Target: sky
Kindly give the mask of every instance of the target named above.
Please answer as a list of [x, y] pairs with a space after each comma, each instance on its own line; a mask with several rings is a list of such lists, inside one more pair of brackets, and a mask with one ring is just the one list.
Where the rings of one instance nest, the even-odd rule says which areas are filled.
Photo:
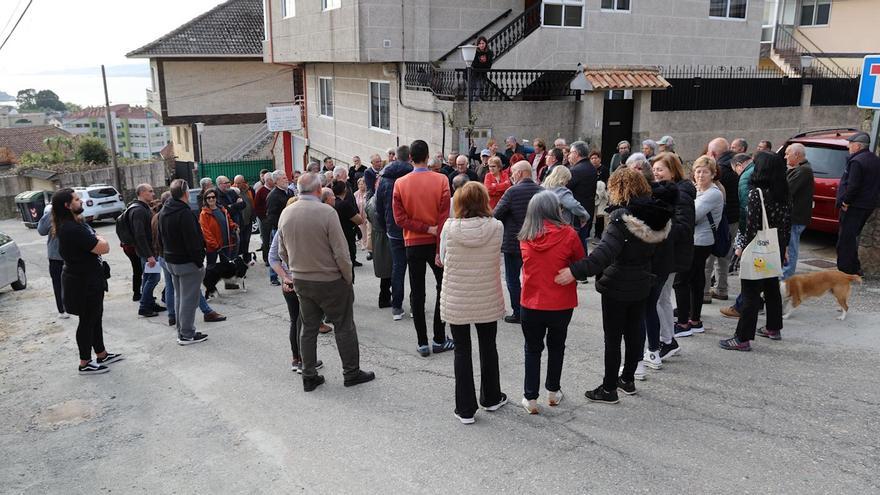
[[[100, 65], [106, 65], [110, 104], [126, 103], [142, 105], [146, 104], [146, 90], [151, 86], [148, 61], [144, 59], [126, 59], [125, 54], [155, 40], [222, 2], [218, 0], [34, 0], [9, 40], [0, 52], [0, 91], [13, 96], [21, 89], [52, 90], [64, 101], [86, 106], [104, 104]], [[27, 4], [29, 0], [0, 0], [0, 45], [11, 31], [12, 26]]]

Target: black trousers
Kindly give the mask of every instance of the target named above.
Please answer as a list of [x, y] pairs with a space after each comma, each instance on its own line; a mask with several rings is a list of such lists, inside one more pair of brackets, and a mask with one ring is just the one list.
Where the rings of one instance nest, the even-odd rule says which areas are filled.
[[845, 211], [840, 210], [839, 217], [839, 233], [837, 245], [837, 269], [845, 273], [852, 274], [857, 274], [861, 273], [861, 266], [858, 254], [858, 240], [863, 228], [874, 209], [857, 208], [851, 206]]
[[736, 336], [740, 341], [747, 341], [754, 340], [759, 310], [762, 306], [761, 293], [763, 295], [766, 306], [766, 329], [771, 330], [779, 330], [783, 329], [782, 312], [782, 304], [780, 292], [779, 281], [777, 277], [758, 280], [741, 280], [741, 293], [743, 297], [743, 303], [740, 310], [741, 315], [737, 323]]
[[129, 250], [123, 249], [124, 253], [131, 263], [132, 271], [132, 286], [133, 294], [137, 295], [141, 295], [143, 268], [139, 257], [134, 250]]
[[605, 343], [605, 375], [603, 381], [603, 386], [607, 391], [616, 390], [621, 358], [620, 344], [622, 338], [625, 346], [624, 366], [620, 377], [625, 381], [631, 382], [634, 378], [634, 373], [638, 363], [643, 358], [644, 336], [642, 330], [645, 308], [645, 300], [628, 302], [618, 301], [602, 295], [602, 312]]
[[689, 319], [696, 322], [701, 320], [701, 315], [705, 282], [705, 263], [711, 252], [713, 246], [694, 246], [694, 250], [691, 267], [687, 272], [680, 272], [676, 274], [673, 286], [678, 312], [678, 323], [683, 324], [687, 323]]
[[287, 305], [290, 322], [289, 338], [291, 347], [292, 357], [295, 359], [301, 359], [299, 348], [299, 340], [301, 333], [300, 304], [296, 292], [286, 292], [282, 291], [283, 296]]
[[[478, 408], [474, 385], [470, 325], [450, 325], [453, 338], [455, 342], [454, 357], [456, 412], [464, 417], [472, 417]], [[480, 402], [484, 407], [497, 404], [501, 400], [500, 377], [497, 350], [496, 346], [497, 322], [475, 323], [479, 345], [480, 367]]]
[[54, 296], [58, 313], [63, 313], [65, 310], [63, 301], [62, 274], [64, 264], [63, 260], [55, 260], [49, 259], [49, 265], [50, 277], [51, 277]]
[[435, 279], [436, 287], [436, 298], [433, 319], [433, 332], [434, 342], [442, 344], [446, 339], [444, 322], [440, 319], [440, 297], [443, 269], [435, 265], [436, 245], [432, 243], [428, 245], [406, 246], [407, 267], [409, 272], [410, 290], [410, 303], [419, 346], [424, 346], [428, 344], [425, 310], [426, 294], [426, 266], [431, 268]]
[[381, 278], [380, 280], [379, 305], [386, 306], [391, 306], [391, 292], [392, 280], [389, 276], [389, 278]]
[[525, 342], [524, 349], [525, 374], [524, 379], [524, 398], [535, 401], [539, 396], [541, 357], [544, 347], [545, 336], [548, 354], [547, 373], [544, 387], [549, 391], [556, 392], [560, 390], [560, 383], [568, 326], [572, 317], [573, 309], [561, 310], [536, 310], [522, 307], [520, 312], [522, 330]]
[[103, 302], [104, 294], [103, 290], [92, 290], [84, 289], [89, 291], [81, 299], [82, 305], [79, 311], [79, 320], [76, 332], [76, 338], [80, 359], [84, 361], [89, 361], [92, 357], [91, 352], [93, 349], [95, 354], [103, 353], [105, 350], [103, 339], [102, 319], [103, 315]]

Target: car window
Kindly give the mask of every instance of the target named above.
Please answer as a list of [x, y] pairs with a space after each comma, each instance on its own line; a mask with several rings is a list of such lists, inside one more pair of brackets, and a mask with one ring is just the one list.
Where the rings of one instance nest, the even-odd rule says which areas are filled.
[[843, 174], [845, 168], [848, 155], [848, 151], [843, 149], [818, 147], [805, 144], [806, 152], [806, 157], [812, 167], [814, 174], [817, 178], [832, 179], [839, 179]]
[[12, 241], [12, 239], [4, 233], [0, 232], [0, 245], [4, 245]]
[[118, 195], [117, 191], [111, 187], [106, 188], [92, 189], [88, 191], [90, 198], [98, 199], [105, 198]]

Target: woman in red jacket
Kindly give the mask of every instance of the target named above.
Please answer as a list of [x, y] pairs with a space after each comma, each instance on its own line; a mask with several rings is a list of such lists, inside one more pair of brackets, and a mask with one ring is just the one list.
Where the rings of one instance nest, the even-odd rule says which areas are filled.
[[223, 260], [231, 260], [236, 251], [238, 227], [232, 220], [225, 208], [218, 205], [217, 199], [218, 193], [217, 189], [208, 189], [203, 196], [205, 206], [200, 210], [199, 221], [204, 240], [206, 252], [206, 276], [204, 282], [206, 289], [206, 299], [211, 298], [216, 291], [215, 284], [219, 280], [219, 276], [215, 278], [211, 274], [216, 264], [219, 254]]
[[505, 191], [511, 187], [511, 183], [508, 170], [502, 170], [502, 164], [501, 160], [498, 156], [494, 156], [488, 159], [488, 172], [484, 179], [484, 184], [489, 194], [489, 206], [493, 210], [503, 195]]
[[523, 407], [531, 414], [538, 414], [537, 400], [539, 396], [540, 364], [546, 334], [548, 357], [548, 366], [545, 384], [548, 394], [548, 405], [556, 407], [563, 398], [560, 381], [568, 326], [574, 309], [578, 305], [576, 283], [563, 286], [554, 283], [554, 277], [557, 272], [583, 257], [585, 253], [576, 231], [561, 218], [559, 200], [553, 191], [544, 191], [537, 194], [530, 200], [522, 229], [518, 235], [523, 259], [521, 303], [521, 324], [525, 342], [525, 370]]

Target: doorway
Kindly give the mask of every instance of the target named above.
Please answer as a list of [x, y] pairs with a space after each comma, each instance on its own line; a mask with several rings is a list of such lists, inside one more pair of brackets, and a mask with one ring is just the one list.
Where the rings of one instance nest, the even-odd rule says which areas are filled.
[[610, 166], [611, 157], [616, 153], [617, 144], [624, 139], [631, 142], [632, 138], [633, 112], [634, 106], [633, 99], [604, 99], [601, 145], [602, 161], [605, 167]]

